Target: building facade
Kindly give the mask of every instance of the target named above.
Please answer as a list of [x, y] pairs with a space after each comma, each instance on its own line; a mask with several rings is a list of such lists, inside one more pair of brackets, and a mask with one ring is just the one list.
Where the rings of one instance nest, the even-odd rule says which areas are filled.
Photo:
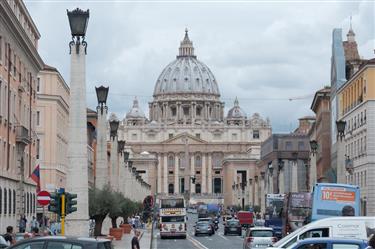
[[375, 59], [371, 59], [361, 66], [343, 86], [338, 90], [339, 108], [339, 120], [344, 120], [346, 123], [346, 129], [344, 137], [341, 144], [345, 154], [342, 155], [345, 162], [342, 166], [341, 172], [345, 173], [343, 182], [360, 186], [361, 190], [362, 215], [367, 215], [371, 216], [375, 215], [375, 122]]
[[37, 144], [37, 152], [36, 157], [40, 166], [41, 185], [41, 189], [53, 192], [59, 188], [65, 188], [66, 184], [66, 170], [68, 162], [67, 157], [68, 132], [69, 112], [69, 88], [65, 81], [57, 69], [46, 65], [42, 71], [38, 74], [37, 89], [37, 110], [36, 114]]
[[43, 63], [37, 51], [40, 35], [23, 2], [6, 0], [8, 1], [0, 1], [0, 221], [0, 230], [4, 232], [6, 226], [11, 225], [15, 227], [21, 215], [25, 215], [29, 219], [36, 213], [36, 187], [30, 176], [36, 165], [36, 147], [37, 139], [35, 127], [36, 123], [36, 85], [38, 72], [42, 69]]
[[126, 141], [135, 157], [143, 152], [153, 155], [156, 159], [153, 163], [147, 160], [147, 167], [141, 161], [134, 161], [136, 169], [141, 168], [147, 182], [151, 184], [153, 193], [168, 195], [189, 193], [192, 201], [206, 199], [223, 202], [227, 205], [250, 204], [250, 198], [245, 196], [235, 199], [233, 185], [239, 182], [246, 182], [250, 179], [256, 166], [256, 162], [260, 157], [260, 144], [271, 135], [271, 126], [268, 119], [263, 119], [257, 112], [249, 118], [239, 105], [237, 98], [232, 107], [225, 116], [223, 103], [220, 98], [219, 86], [214, 75], [206, 65], [198, 60], [194, 52], [193, 44], [190, 40], [186, 31], [185, 36], [180, 45], [179, 52], [176, 59], [165, 67], [156, 82], [153, 95], [153, 99], [149, 104], [149, 119], [139, 107], [138, 101], [134, 100], [133, 106], [121, 123], [119, 130], [119, 137]]

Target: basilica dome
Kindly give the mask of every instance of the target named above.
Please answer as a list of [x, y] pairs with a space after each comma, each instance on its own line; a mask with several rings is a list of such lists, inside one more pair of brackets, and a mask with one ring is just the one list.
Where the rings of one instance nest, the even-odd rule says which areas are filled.
[[162, 95], [187, 94], [200, 94], [211, 95], [219, 97], [220, 94], [217, 82], [213, 74], [207, 66], [196, 58], [192, 41], [189, 39], [187, 30], [186, 29], [184, 38], [179, 49], [179, 54], [175, 60], [166, 66], [158, 78], [154, 90], [154, 97]]
[[246, 114], [239, 105], [239, 100], [238, 102], [237, 96], [234, 102], [234, 106], [228, 111], [227, 118], [230, 119], [239, 119], [246, 118]]

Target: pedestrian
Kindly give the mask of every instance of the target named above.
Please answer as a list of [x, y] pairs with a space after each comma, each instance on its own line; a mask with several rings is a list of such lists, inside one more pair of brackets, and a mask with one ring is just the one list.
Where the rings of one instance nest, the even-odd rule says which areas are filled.
[[368, 243], [368, 247], [365, 249], [375, 249], [375, 233], [371, 235], [369, 240]]
[[38, 228], [39, 226], [38, 222], [35, 217], [36, 216], [33, 216], [31, 222], [31, 233], [33, 230], [33, 228]]
[[39, 232], [39, 228], [38, 227], [34, 227], [32, 230], [32, 237], [36, 237], [40, 236]]
[[27, 220], [25, 216], [26, 215], [21, 215], [19, 223], [19, 232], [21, 233], [25, 233], [26, 229]]
[[8, 226], [6, 229], [6, 234], [3, 235], [5, 236], [3, 236], [5, 240], [8, 244], [9, 246], [15, 244], [15, 238], [13, 232], [13, 228], [12, 226]]
[[136, 229], [134, 231], [134, 236], [131, 241], [131, 249], [140, 249], [139, 239], [140, 235], [140, 231]]
[[131, 223], [134, 230], [135, 228], [135, 217], [133, 216], [131, 220]]

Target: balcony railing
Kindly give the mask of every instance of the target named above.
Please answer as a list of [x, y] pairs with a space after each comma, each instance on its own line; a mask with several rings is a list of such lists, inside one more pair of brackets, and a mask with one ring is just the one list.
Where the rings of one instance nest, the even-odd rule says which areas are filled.
[[30, 140], [28, 129], [25, 127], [21, 125], [20, 125], [16, 127], [16, 142], [18, 143], [22, 143], [26, 145], [31, 143], [31, 138]]

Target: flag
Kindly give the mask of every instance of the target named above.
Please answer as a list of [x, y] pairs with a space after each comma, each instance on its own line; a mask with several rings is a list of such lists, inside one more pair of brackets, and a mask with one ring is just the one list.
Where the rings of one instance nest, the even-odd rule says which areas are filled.
[[30, 177], [31, 177], [32, 180], [37, 183], [37, 189], [36, 191], [37, 193], [40, 192], [40, 169], [39, 165], [37, 165]]

